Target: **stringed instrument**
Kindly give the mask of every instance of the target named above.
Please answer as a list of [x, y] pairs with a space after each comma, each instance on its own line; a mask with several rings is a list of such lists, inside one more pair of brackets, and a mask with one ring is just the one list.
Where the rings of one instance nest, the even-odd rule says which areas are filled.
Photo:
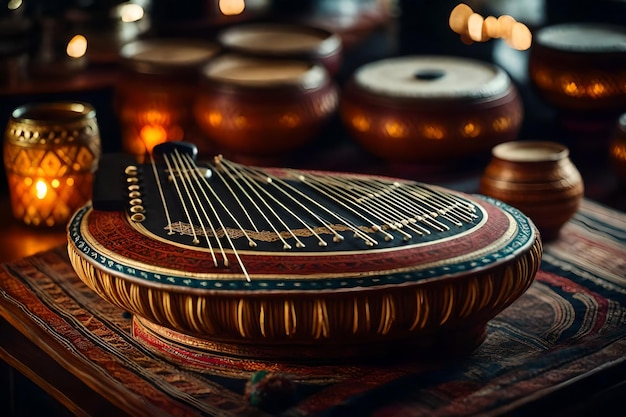
[[167, 143], [157, 146], [149, 162], [141, 164], [118, 155], [104, 155], [94, 181], [93, 201], [75, 213], [68, 227], [70, 259], [79, 277], [100, 296], [133, 314], [133, 335], [166, 355], [179, 355], [180, 351], [288, 361], [327, 360], [378, 355], [393, 345], [397, 351], [432, 352], [443, 348], [470, 352], [484, 340], [487, 322], [526, 291], [535, 277], [542, 255], [542, 242], [532, 222], [517, 210], [498, 201], [409, 180], [363, 175], [247, 166], [216, 156], [213, 161], [197, 162], [195, 146], [183, 143]]

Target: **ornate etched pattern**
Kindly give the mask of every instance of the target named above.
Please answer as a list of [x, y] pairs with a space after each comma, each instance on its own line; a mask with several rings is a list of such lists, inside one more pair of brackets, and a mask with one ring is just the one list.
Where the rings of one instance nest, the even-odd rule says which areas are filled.
[[[69, 257], [79, 277], [100, 296], [146, 320], [152, 330], [167, 340], [180, 336], [190, 344], [228, 353], [240, 348], [260, 357], [309, 355], [332, 358], [355, 354], [355, 346], [361, 346], [363, 355], [385, 341], [419, 342], [432, 348], [443, 333], [457, 334], [471, 346], [479, 345], [487, 322], [527, 290], [533, 280], [541, 262], [542, 244], [531, 222], [515, 209], [496, 202], [482, 203], [495, 222], [507, 220], [509, 227], [485, 227], [488, 231], [500, 230], [499, 237], [475, 251], [473, 244], [481, 239], [452, 239], [429, 246], [412, 248], [416, 256], [421, 252], [428, 252], [432, 262], [415, 262], [419, 266], [399, 271], [387, 270], [376, 251], [353, 254], [351, 263], [344, 260], [338, 264], [348, 276], [333, 277], [323, 269], [331, 270], [335, 256], [316, 254], [312, 257], [319, 268], [310, 277], [285, 274], [269, 279], [256, 278], [265, 264], [266, 274], [273, 275], [271, 265], [278, 269], [290, 266], [277, 254], [249, 256], [251, 262], [260, 258], [259, 265], [251, 266], [251, 282], [225, 274], [199, 274], [191, 269], [201, 258], [179, 256], [168, 260], [177, 262], [178, 276], [158, 266], [163, 260], [150, 240], [146, 241], [147, 251], [153, 254], [153, 270], [145, 270], [118, 262], [106, 256], [101, 247], [89, 243], [82, 234], [91, 229], [82, 224], [101, 219], [92, 212], [86, 216], [79, 213], [70, 227]], [[350, 273], [349, 264], [369, 267], [371, 274]], [[455, 258], [444, 248], [456, 244], [459, 252]], [[295, 266], [308, 257], [304, 254], [291, 261]], [[383, 257], [395, 260], [390, 250]], [[431, 344], [423, 338], [432, 338]], [[319, 347], [311, 350], [312, 343]]]
[[93, 109], [88, 105], [67, 103], [51, 103], [25, 108], [19, 117], [15, 114], [9, 121], [5, 134], [4, 159], [14, 215], [28, 224], [41, 224], [48, 225], [65, 224], [72, 214], [90, 198], [92, 186], [92, 175], [96, 168], [100, 157], [101, 147], [99, 130]]

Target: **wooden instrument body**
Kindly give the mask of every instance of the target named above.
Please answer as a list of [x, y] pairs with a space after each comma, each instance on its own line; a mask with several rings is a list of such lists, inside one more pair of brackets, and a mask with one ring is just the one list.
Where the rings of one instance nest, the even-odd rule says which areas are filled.
[[[245, 238], [228, 225], [216, 233], [226, 232], [232, 238], [233, 246], [224, 250], [225, 258], [240, 261], [216, 266], [208, 246], [187, 243], [191, 237], [182, 227], [172, 236], [154, 209], [155, 199], [146, 194], [146, 217], [158, 219], [159, 228], [133, 221], [127, 210], [102, 210], [87, 206], [77, 212], [68, 229], [70, 259], [80, 278], [100, 296], [135, 315], [135, 334], [229, 355], [277, 360], [330, 360], [377, 355], [387, 351], [390, 343], [399, 351], [406, 350], [436, 352], [443, 348], [470, 351], [482, 342], [487, 322], [526, 291], [534, 279], [541, 259], [541, 241], [532, 222], [516, 209], [495, 200], [448, 191], [429, 186], [424, 189], [454, 197], [457, 204], [470, 204], [477, 216], [455, 229], [404, 239], [379, 240], [372, 246], [367, 240], [349, 237], [353, 231], [335, 222], [334, 227], [347, 238], [338, 242], [322, 227], [310, 229], [291, 227], [305, 246], [292, 245], [288, 250], [272, 231], [246, 229], [258, 245], [250, 249]], [[284, 179], [300, 188], [291, 170], [264, 170], [276, 182]], [[332, 173], [311, 173], [322, 178], [375, 180], [379, 178]], [[422, 185], [408, 181], [382, 179], [400, 187]], [[328, 246], [319, 246], [320, 235]], [[227, 206], [233, 208], [235, 202], [226, 200]]]

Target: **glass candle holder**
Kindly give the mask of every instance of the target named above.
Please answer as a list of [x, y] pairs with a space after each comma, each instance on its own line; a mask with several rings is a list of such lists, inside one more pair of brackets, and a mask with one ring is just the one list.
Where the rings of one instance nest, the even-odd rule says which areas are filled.
[[41, 226], [65, 226], [73, 213], [91, 198], [93, 174], [97, 167], [101, 152], [100, 135], [94, 108], [89, 104], [77, 102], [52, 102], [46, 103], [28, 104], [17, 108], [12, 112], [5, 131], [4, 152], [4, 163], [6, 171], [13, 215], [28, 225]]

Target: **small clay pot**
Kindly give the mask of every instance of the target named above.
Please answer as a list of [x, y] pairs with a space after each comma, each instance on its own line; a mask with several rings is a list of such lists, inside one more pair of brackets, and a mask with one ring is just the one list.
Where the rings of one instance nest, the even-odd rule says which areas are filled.
[[490, 196], [519, 209], [533, 221], [539, 230], [543, 240], [550, 240], [557, 237], [562, 227], [577, 211], [584, 194], [584, 185], [581, 175], [569, 157], [569, 149], [560, 143], [541, 141], [503, 142], [492, 149], [492, 160], [488, 164], [480, 180], [479, 193]]

